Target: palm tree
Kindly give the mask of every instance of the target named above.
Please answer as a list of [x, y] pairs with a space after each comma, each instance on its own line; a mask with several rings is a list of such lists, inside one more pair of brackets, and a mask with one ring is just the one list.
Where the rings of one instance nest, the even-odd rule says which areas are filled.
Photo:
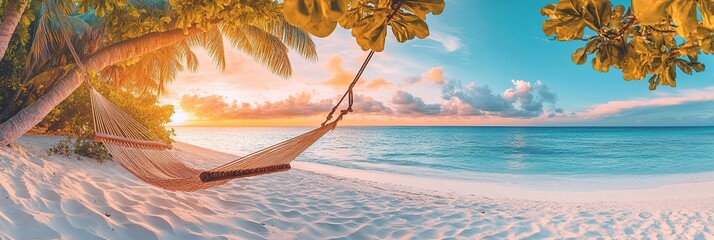
[[19, 22], [24, 11], [27, 5], [29, 0], [9, 0], [5, 8], [5, 14], [0, 25], [0, 60], [2, 60], [8, 47], [11, 38], [14, 32], [16, 27]]
[[278, 76], [289, 77], [292, 73], [288, 52], [288, 48], [296, 50], [299, 55], [311, 61], [317, 61], [315, 46], [310, 37], [305, 31], [288, 23], [281, 18], [276, 20], [256, 26], [227, 27], [222, 24], [217, 24], [207, 31], [198, 33], [170, 46], [128, 61], [107, 67], [101, 73], [110, 82], [117, 86], [136, 86], [131, 91], [141, 94], [159, 95], [164, 92], [165, 85], [175, 79], [177, 73], [185, 69], [195, 71], [198, 67], [198, 60], [192, 48], [201, 47], [207, 50], [220, 71], [225, 69], [224, 37], [230, 41], [234, 47], [239, 49], [261, 63]]
[[[279, 76], [287, 77], [292, 73], [287, 51], [288, 47], [296, 50], [302, 56], [310, 60], [317, 60], [314, 44], [308, 34], [301, 29], [288, 24], [284, 19], [279, 18], [257, 24], [238, 26], [228, 26], [216, 21], [207, 32], [196, 27], [149, 33], [142, 36], [117, 42], [102, 48], [84, 57], [83, 61], [86, 70], [106, 74], [108, 81], [139, 81], [136, 86], [143, 86], [147, 92], [161, 93], [165, 83], [173, 79], [176, 71], [183, 69], [182, 63], [186, 63], [189, 69], [195, 69], [194, 64], [195, 57], [190, 49], [191, 45], [205, 47], [221, 69], [225, 64], [223, 46], [223, 37], [227, 38], [233, 46], [244, 51]], [[82, 84], [82, 73], [78, 66], [72, 66], [71, 70], [60, 76], [45, 93], [29, 106], [23, 109], [0, 126], [0, 145], [8, 144], [38, 123], [56, 106]], [[123, 64], [128, 60], [137, 61], [149, 62], [148, 69], [137, 69], [148, 67], [138, 64]], [[123, 80], [121, 73], [136, 74]]]
[[[79, 49], [81, 54], [91, 53], [96, 50], [102, 32], [102, 23], [92, 14], [77, 14], [76, 5], [69, 1], [49, 1], [38, 3], [33, 11], [37, 17], [32, 24], [34, 30], [31, 39], [31, 44], [20, 83], [24, 85], [30, 83], [41, 83], [46, 86], [51, 85], [52, 81], [68, 70], [73, 65], [66, 41], [63, 36], [66, 31], [71, 37], [71, 42], [74, 48]], [[24, 89], [14, 89], [0, 107], [0, 121], [4, 120], [17, 106], [17, 101]], [[67, 28], [62, 30], [60, 23]], [[23, 104], [28, 103], [24, 100]]]

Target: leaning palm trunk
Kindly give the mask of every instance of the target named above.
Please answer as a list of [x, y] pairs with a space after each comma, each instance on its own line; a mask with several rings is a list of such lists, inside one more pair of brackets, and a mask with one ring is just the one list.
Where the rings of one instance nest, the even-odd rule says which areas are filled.
[[12, 36], [19, 21], [27, 5], [27, 1], [9, 0], [6, 10], [5, 15], [0, 26], [0, 60], [2, 60], [7, 49]]
[[[19, 112], [0, 126], [0, 146], [7, 145], [29, 130], [38, 123], [55, 107], [81, 85], [83, 80], [81, 72], [77, 66], [67, 74], [58, 80], [55, 85], [33, 103]], [[136, 38], [123, 41], [112, 45], [98, 51], [83, 61], [87, 71], [91, 71], [98, 72], [106, 67], [127, 59], [143, 55], [174, 44], [200, 31], [196, 28], [192, 28], [186, 35], [182, 29], [177, 29], [165, 32], [152, 33]]]

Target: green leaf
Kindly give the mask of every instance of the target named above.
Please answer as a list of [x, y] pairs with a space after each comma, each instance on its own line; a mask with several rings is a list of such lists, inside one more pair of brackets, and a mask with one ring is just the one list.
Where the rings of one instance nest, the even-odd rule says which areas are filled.
[[346, 29], [350, 29], [354, 28], [357, 23], [360, 22], [361, 15], [360, 11], [361, 12], [359, 8], [351, 8], [339, 21], [340, 26]]
[[589, 0], [586, 5], [586, 10], [588, 14], [585, 15], [585, 19], [588, 26], [592, 29], [599, 32], [605, 26], [610, 22], [610, 17], [612, 13], [612, 3], [608, 0]]
[[592, 65], [595, 70], [602, 72], [608, 72], [610, 67], [607, 48], [605, 46], [601, 46], [596, 52], [596, 56], [592, 61]]
[[658, 79], [659, 75], [655, 74], [651, 76], [648, 82], [649, 82], [649, 90], [656, 90], [656, 88], [659, 83]]
[[664, 51], [666, 47], [665, 46], [665, 37], [663, 34], [659, 33], [656, 33], [649, 35], [649, 40], [653, 42], [654, 46], [661, 51]]
[[411, 12], [422, 20], [426, 20], [426, 14], [431, 13], [435, 15], [439, 15], [443, 12], [445, 5], [444, 0], [406, 0], [402, 6]]
[[576, 50], [572, 55], [572, 61], [576, 64], [580, 65], [585, 63], [587, 59], [586, 51], [584, 50], [587, 48], [583, 47]]
[[657, 24], [661, 22], [668, 16], [667, 10], [674, 0], [659, 0], [655, 1], [647, 0], [632, 0], [632, 9], [634, 14], [637, 18], [640, 23], [644, 25], [652, 25]]
[[712, 50], [714, 50], [713, 46], [712, 48], [713, 40], [712, 42], [712, 37], [708, 37], [706, 38], [702, 38], [704, 39], [700, 40], [700, 46], [702, 51], [707, 54], [712, 53]]
[[328, 20], [332, 22], [336, 21], [346, 14], [348, 9], [348, 5], [347, 0], [326, 0], [322, 2], [322, 15]]
[[550, 3], [552, 4], [547, 4], [545, 7], [541, 8], [540, 13], [543, 16], [549, 17], [556, 16], [556, 10], [557, 6], [558, 5]]
[[[565, 40], [582, 39], [584, 34], [585, 22], [585, 11], [583, 3], [581, 0], [560, 0], [552, 15], [548, 17], [551, 18], [542, 24], [542, 28], [545, 34], [549, 36], [554, 35], [556, 40]], [[550, 14], [552, 6], [548, 4], [543, 11], [543, 13]]]
[[701, 72], [705, 70], [705, 65], [701, 63], [697, 62], [690, 62], [689, 65], [693, 70], [697, 72]]
[[686, 74], [691, 75], [692, 73], [692, 68], [687, 64], [689, 63], [685, 61], [677, 58], [676, 63], [680, 70], [681, 70]]
[[698, 21], [697, 17], [696, 4], [696, 0], [675, 0], [670, 7], [670, 13], [674, 22], [679, 26], [676, 28], [678, 35], [686, 38], [689, 34], [697, 29]]
[[615, 65], [621, 58], [622, 53], [619, 46], [615, 44], [608, 44], [607, 47], [609, 62], [611, 65]]
[[386, 31], [386, 26], [382, 25], [376, 29], [370, 34], [369, 38], [370, 44], [370, 48], [375, 51], [380, 52], [384, 50], [384, 47], [387, 30]]
[[357, 40], [357, 42], [363, 50], [371, 49], [379, 52], [384, 49], [384, 42], [386, 38], [386, 26], [385, 22], [387, 14], [383, 12], [380, 14], [376, 14], [361, 20], [367, 23], [359, 27], [353, 28], [352, 34]]
[[699, 46], [692, 41], [690, 40], [679, 46], [679, 52], [681, 56], [685, 56], [696, 57], [699, 52]]
[[413, 39], [415, 36], [421, 39], [426, 38], [429, 34], [429, 30], [427, 24], [422, 20], [414, 15], [407, 13], [397, 13], [394, 17], [390, 24], [393, 33], [396, 39], [400, 42], [404, 42]]
[[601, 39], [593, 39], [588, 42], [585, 47], [585, 51], [587, 54], [591, 54], [595, 52], [597, 49], [601, 41], [599, 40]]
[[623, 27], [622, 21], [624, 17], [625, 11], [625, 7], [622, 5], [618, 5], [612, 10], [612, 14], [610, 16], [609, 25], [612, 27], [616, 27], [614, 28], [619, 29]]
[[639, 58], [636, 54], [632, 54], [635, 56], [629, 56], [624, 59], [622, 66], [622, 71], [624, 75], [623, 78], [626, 80], [640, 80], [644, 78], [645, 77], [645, 73], [644, 72], [640, 66], [641, 62]]
[[661, 35], [662, 35], [664, 40], [664, 46], [665, 46], [670, 49], [672, 49], [677, 48], [677, 44], [673, 35], [670, 36], [662, 34], [658, 34]]
[[283, 11], [285, 18], [290, 24], [301, 27], [310, 22], [312, 12], [315, 4], [313, 0], [285, 0], [283, 6]]
[[702, 18], [702, 25], [707, 28], [713, 29], [714, 27], [714, 2], [708, 0], [698, 1], [699, 7], [699, 8]]
[[659, 78], [659, 83], [664, 86], [668, 86], [675, 87], [676, 85], [676, 67], [670, 64], [673, 64], [671, 63], [665, 66], [663, 71]]
[[628, 44], [633, 47], [636, 52], [641, 54], [644, 53], [649, 52], [649, 47], [643, 37], [633, 37], [631, 41]]

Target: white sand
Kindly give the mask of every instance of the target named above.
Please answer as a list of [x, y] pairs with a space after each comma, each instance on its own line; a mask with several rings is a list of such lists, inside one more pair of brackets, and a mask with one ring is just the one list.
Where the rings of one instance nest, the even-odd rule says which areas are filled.
[[[47, 156], [47, 149], [62, 137], [26, 136], [17, 141], [14, 148], [0, 148], [0, 239], [46, 239], [50, 238], [83, 239], [105, 238], [116, 239], [185, 239], [202, 238], [271, 239], [378, 238], [415, 238], [422, 239], [445, 238], [469, 239], [480, 238], [589, 238], [602, 236], [606, 238], [649, 238], [714, 239], [714, 182], [683, 183], [644, 189], [579, 192], [559, 192], [499, 185], [494, 183], [461, 182], [352, 170], [299, 162], [293, 164], [297, 169], [287, 172], [234, 181], [220, 187], [191, 193], [169, 192], [144, 184], [113, 162], [100, 164], [92, 160]], [[196, 166], [212, 167], [234, 157], [229, 155], [178, 143], [177, 153]]]

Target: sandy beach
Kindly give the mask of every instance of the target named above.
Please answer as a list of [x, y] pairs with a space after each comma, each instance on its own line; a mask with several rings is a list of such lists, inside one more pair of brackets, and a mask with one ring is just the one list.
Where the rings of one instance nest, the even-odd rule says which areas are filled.
[[[231, 239], [323, 239], [331, 238], [374, 239], [424, 239], [447, 238], [459, 239], [546, 238], [649, 238], [714, 239], [714, 196], [711, 192], [714, 182], [707, 181], [667, 185], [651, 188], [604, 191], [560, 192], [521, 188], [492, 183], [464, 182], [443, 179], [439, 180], [382, 173], [369, 173], [296, 161], [293, 171], [233, 181], [223, 186], [195, 192], [168, 192], [143, 183], [113, 162], [101, 164], [89, 159], [68, 158], [47, 154], [48, 147], [64, 138], [29, 135], [19, 139], [12, 148], [0, 148], [0, 239], [193, 239], [198, 238]], [[178, 143], [174, 152], [192, 166], [208, 168], [219, 164], [235, 156], [185, 144]]]

